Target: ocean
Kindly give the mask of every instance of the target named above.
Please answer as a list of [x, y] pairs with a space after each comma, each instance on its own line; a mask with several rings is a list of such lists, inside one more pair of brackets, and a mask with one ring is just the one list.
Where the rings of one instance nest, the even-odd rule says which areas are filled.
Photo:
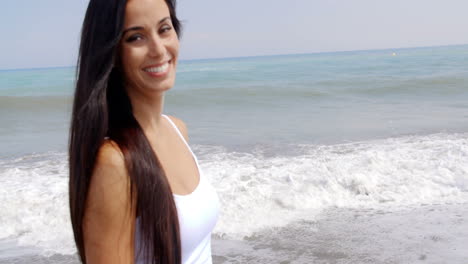
[[[468, 117], [468, 45], [452, 46], [215, 59], [179, 61], [176, 85], [166, 94], [165, 113], [179, 117], [187, 123], [192, 148], [199, 160], [201, 169], [218, 192], [222, 207], [219, 220], [213, 234], [213, 263], [468, 263]], [[67, 145], [75, 67], [60, 68], [0, 70], [0, 233], [0, 263], [77, 263], [69, 216], [67, 188], [68, 184]]]

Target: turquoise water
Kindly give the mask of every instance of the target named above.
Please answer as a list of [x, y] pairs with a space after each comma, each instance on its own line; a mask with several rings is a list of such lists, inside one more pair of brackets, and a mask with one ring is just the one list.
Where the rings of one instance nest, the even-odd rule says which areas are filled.
[[[377, 263], [399, 256], [399, 262], [411, 264], [428, 237], [442, 237], [431, 251], [431, 255], [442, 258], [447, 247], [456, 259], [466, 259], [465, 240], [457, 240], [467, 217], [465, 208], [468, 203], [468, 61], [468, 45], [460, 46], [275, 56], [187, 61], [179, 62], [176, 85], [166, 95], [165, 112], [183, 119], [188, 125], [191, 145], [200, 162], [201, 170], [218, 192], [222, 206], [219, 221], [214, 231], [213, 252], [219, 252], [221, 258], [259, 259], [258, 263], [272, 263], [279, 259], [292, 260], [301, 256], [307, 260], [297, 263], [310, 263], [310, 256], [299, 253], [319, 249], [318, 257], [323, 253], [322, 249], [340, 251], [338, 244], [343, 243], [348, 259], [361, 259], [364, 248], [375, 249], [368, 256], [374, 256], [384, 248], [388, 258]], [[28, 254], [45, 258], [57, 254], [64, 254], [64, 261], [50, 257], [50, 263], [64, 263], [76, 253], [70, 225], [68, 203], [68, 168], [66, 148], [74, 80], [74, 67], [64, 68], [0, 71], [0, 202], [0, 263], [7, 257], [28, 259]], [[375, 222], [362, 222], [357, 216], [375, 217], [367, 212], [377, 212]], [[405, 227], [412, 232], [392, 233], [393, 226]], [[418, 247], [403, 253], [394, 248], [395, 243], [404, 248]], [[427, 218], [427, 214], [445, 220], [440, 223]], [[362, 237], [354, 241], [348, 231]], [[326, 212], [337, 213], [328, 220]], [[402, 217], [394, 212], [411, 212]], [[403, 223], [408, 216], [417, 219]], [[413, 209], [422, 213], [413, 217]], [[345, 236], [335, 238], [337, 231]], [[319, 222], [325, 211], [326, 220]], [[322, 235], [331, 241], [319, 240]], [[348, 229], [352, 223], [357, 229]]]
[[[326, 143], [394, 136], [405, 134], [463, 130], [467, 128], [468, 74], [467, 70], [468, 46], [432, 48], [334, 53], [267, 57], [192, 62], [181, 66], [177, 87], [167, 97], [176, 104], [168, 104], [168, 108], [188, 120], [201, 120], [208, 125], [203, 128], [193, 121], [194, 137], [204, 143], [250, 145], [261, 142], [268, 145], [272, 142], [295, 143]], [[220, 133], [204, 138], [204, 131], [213, 129], [208, 127], [211, 122], [217, 125], [212, 127]]]
[[[231, 149], [250, 150], [257, 145], [273, 146], [302, 143], [335, 143], [412, 134], [427, 134], [441, 132], [462, 132], [468, 130], [468, 46], [440, 47], [276, 56], [187, 61], [180, 61], [176, 86], [167, 93], [166, 112], [180, 117], [188, 123], [193, 143], [224, 146]], [[0, 121], [3, 125], [0, 131], [1, 156], [6, 155], [65, 149], [74, 81], [74, 68], [62, 68], [0, 71]]]

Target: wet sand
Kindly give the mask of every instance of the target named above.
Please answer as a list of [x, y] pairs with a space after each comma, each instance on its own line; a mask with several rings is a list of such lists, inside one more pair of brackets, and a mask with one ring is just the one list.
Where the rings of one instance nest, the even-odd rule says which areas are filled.
[[376, 210], [332, 209], [325, 211], [316, 221], [310, 222], [305, 221], [293, 223], [285, 227], [263, 231], [244, 241], [233, 241], [214, 239], [213, 244], [214, 263], [334, 263], [338, 264], [343, 263], [439, 263], [462, 264], [468, 263], [468, 204], [455, 204], [453, 205], [433, 205], [416, 208], [387, 212]]
[[[388, 211], [366, 209], [366, 210], [336, 208], [325, 211], [314, 221], [300, 221], [292, 223], [284, 227], [264, 230], [251, 237], [246, 238], [242, 241], [221, 239], [214, 236], [212, 246], [214, 264], [241, 263], [279, 263], [283, 264], [318, 263], [342, 264], [347, 263], [370, 263], [383, 264], [406, 263], [439, 263], [462, 264], [468, 263], [468, 204], [453, 204], [449, 205], [433, 205]], [[32, 263], [75, 264], [79, 263], [76, 255], [55, 255], [48, 257], [37, 255], [14, 256], [6, 257], [5, 250], [0, 255], [0, 264], [27, 264]]]

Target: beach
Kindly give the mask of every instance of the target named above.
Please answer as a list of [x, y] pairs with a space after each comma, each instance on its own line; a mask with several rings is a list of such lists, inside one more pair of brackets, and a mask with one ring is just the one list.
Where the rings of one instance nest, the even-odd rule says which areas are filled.
[[467, 258], [466, 247], [468, 240], [468, 224], [466, 220], [468, 216], [467, 203], [456, 205], [435, 205], [389, 212], [377, 210], [330, 209], [322, 213], [316, 221], [298, 221], [285, 227], [262, 231], [253, 238], [241, 242], [235, 241], [215, 240], [214, 245], [215, 262], [220, 263], [383, 263], [466, 263]]
[[[390, 212], [375, 210], [330, 209], [320, 215], [316, 221], [299, 221], [280, 228], [274, 228], [258, 232], [255, 236], [242, 240], [227, 240], [215, 237], [212, 244], [213, 256], [213, 263], [217, 264], [228, 263], [372, 263], [380, 264], [399, 263], [466, 263], [467, 258], [466, 247], [468, 240], [468, 204], [452, 204], [450, 205], [435, 205]], [[78, 263], [77, 256], [63, 255], [53, 255], [49, 257], [38, 255], [2, 258], [0, 263], [5, 264], [47, 263], [68, 264]]]
[[[221, 204], [219, 219], [212, 236], [213, 263], [468, 263], [468, 155], [468, 45], [454, 46], [416, 48], [181, 61], [178, 66], [176, 86], [166, 94], [165, 113], [179, 117], [187, 124], [191, 146], [199, 162], [201, 171], [217, 191]], [[78, 263], [69, 216], [67, 147], [69, 122], [74, 80], [74, 67], [10, 70], [0, 71], [0, 123], [8, 125], [0, 126], [0, 263]]]

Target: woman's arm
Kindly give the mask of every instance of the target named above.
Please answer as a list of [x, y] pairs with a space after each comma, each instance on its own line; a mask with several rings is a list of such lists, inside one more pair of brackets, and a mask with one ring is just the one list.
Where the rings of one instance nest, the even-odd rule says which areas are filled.
[[103, 263], [125, 264], [134, 263], [134, 243], [135, 221], [135, 206], [131, 206], [130, 189], [130, 180], [125, 165], [123, 156], [118, 147], [109, 140], [100, 149], [97, 159], [95, 168], [91, 179], [83, 224], [84, 239], [86, 259], [88, 264]]

